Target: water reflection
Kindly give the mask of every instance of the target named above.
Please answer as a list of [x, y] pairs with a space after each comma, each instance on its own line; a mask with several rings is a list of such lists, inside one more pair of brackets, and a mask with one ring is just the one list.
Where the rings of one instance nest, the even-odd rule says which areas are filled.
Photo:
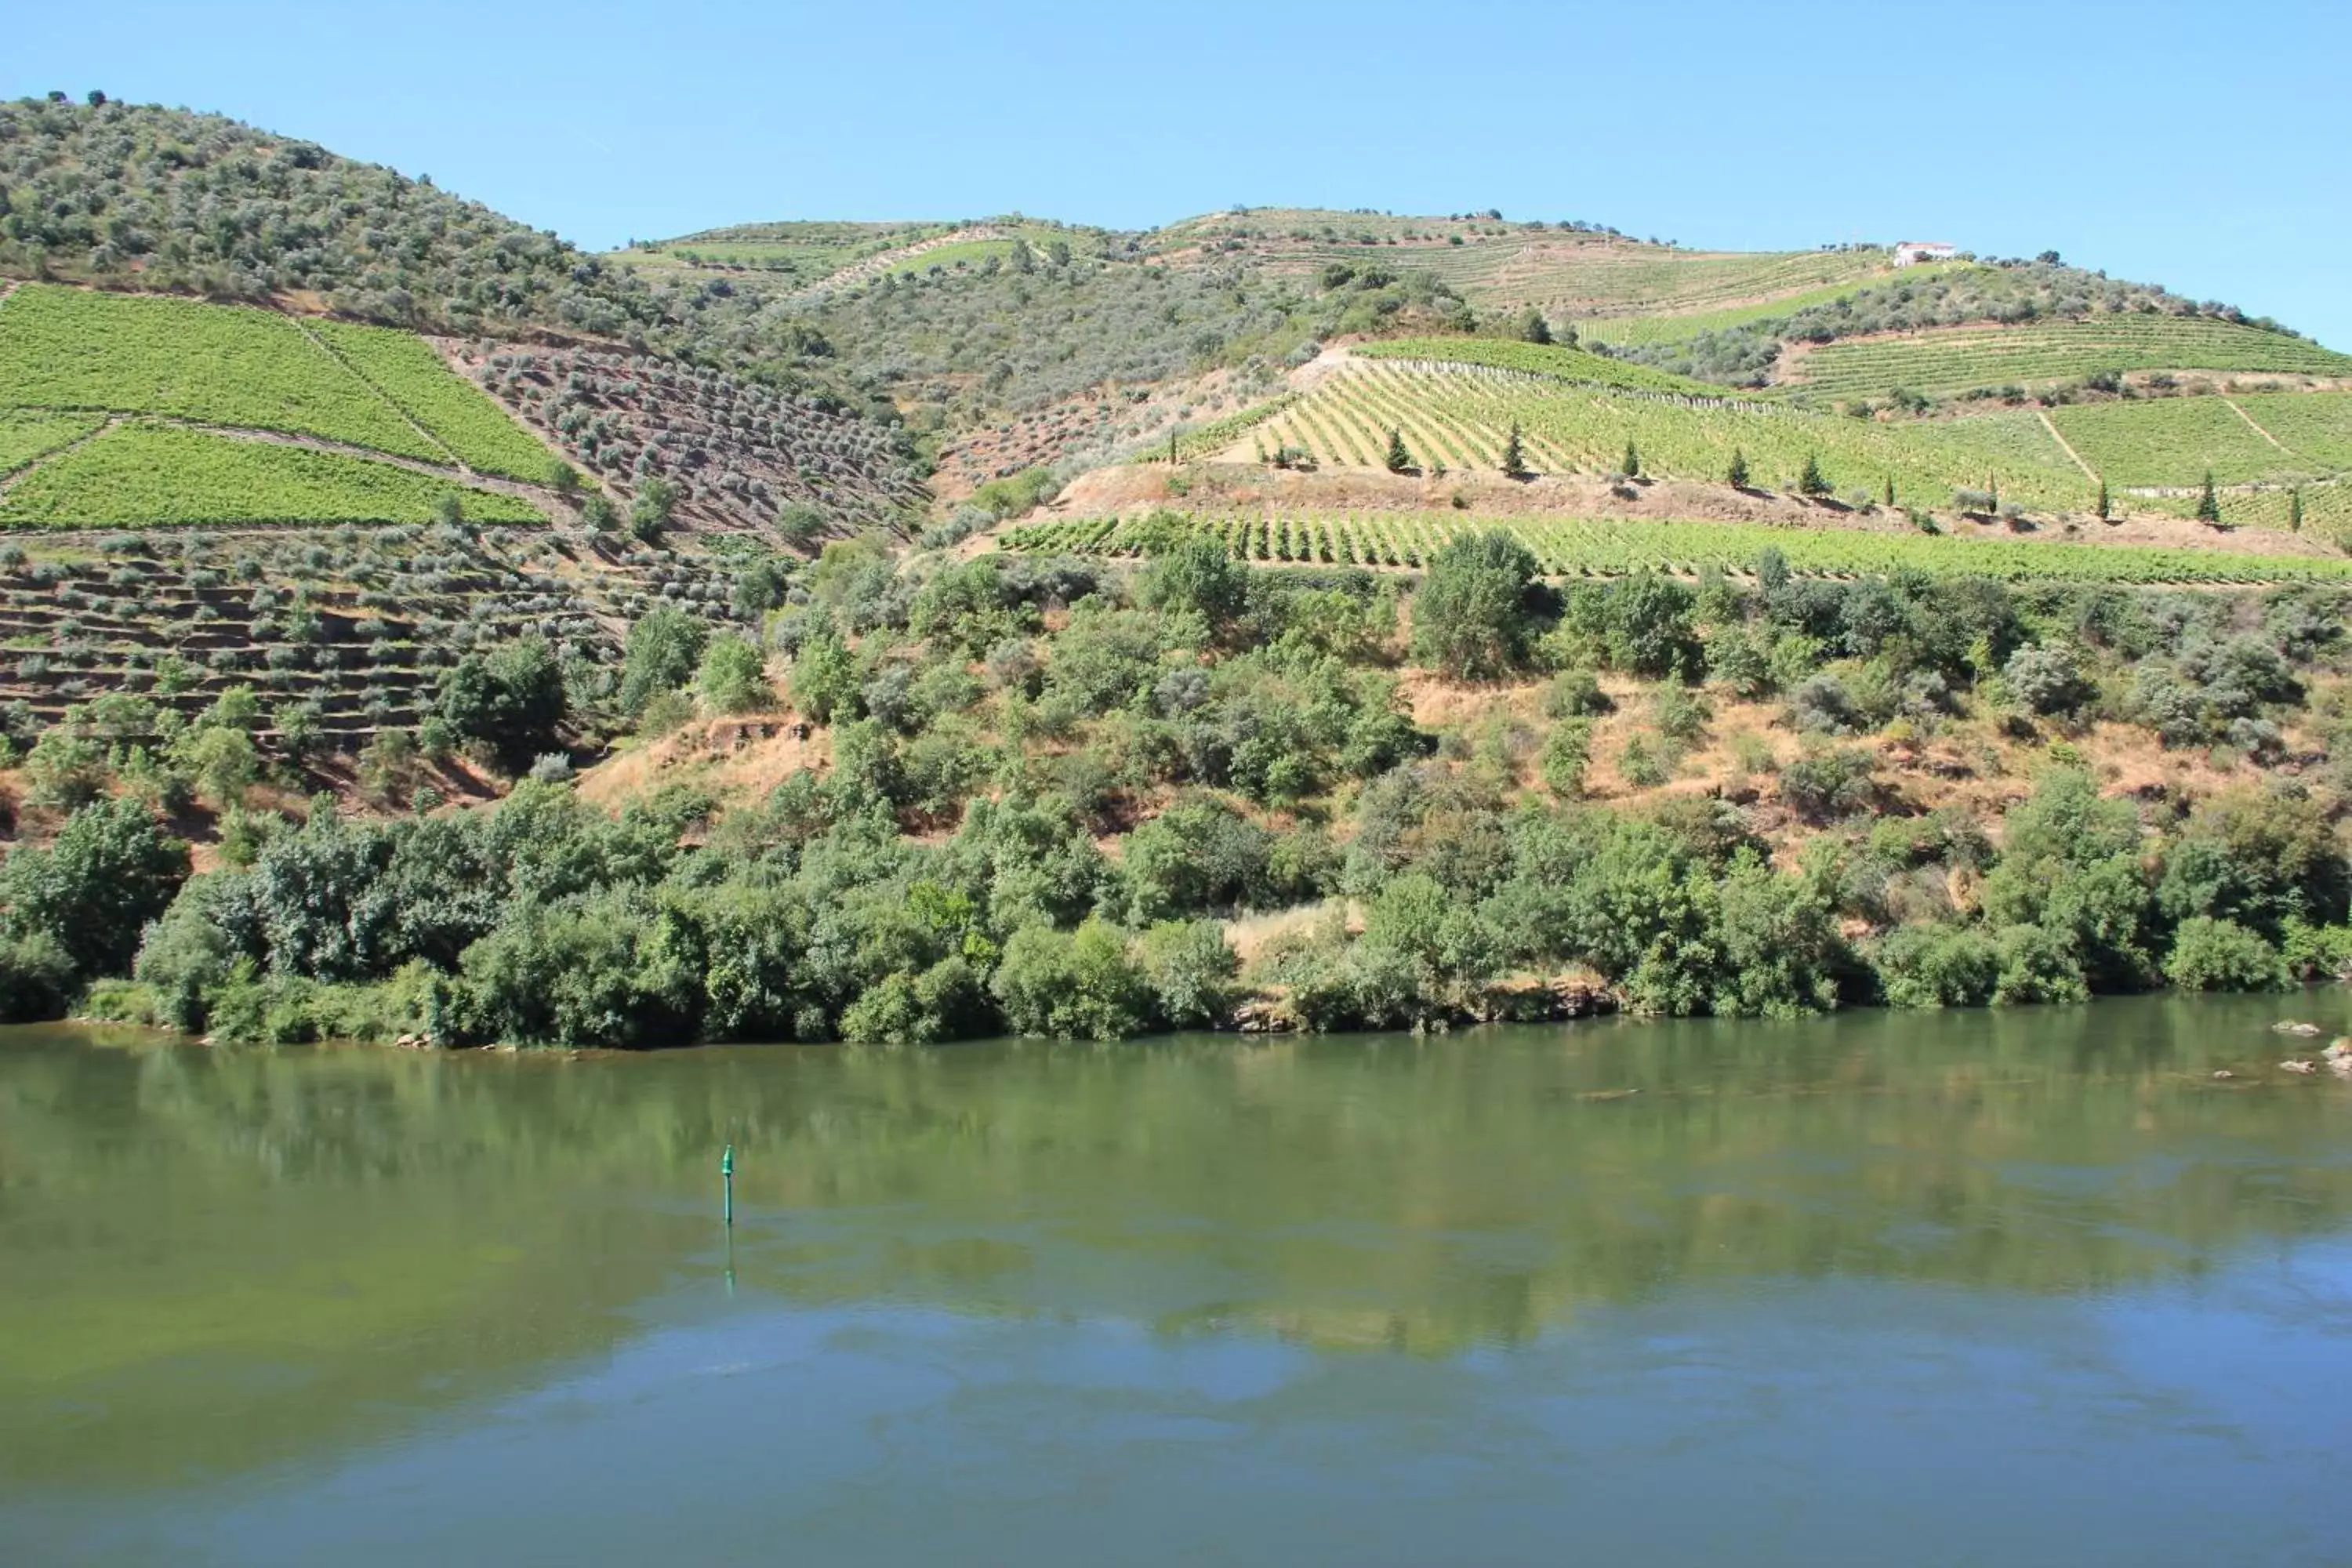
[[[832, 1310], [939, 1310], [980, 1320], [1127, 1324], [1178, 1342], [1238, 1337], [1318, 1352], [1398, 1352], [1436, 1360], [1529, 1342], [1615, 1308], [1853, 1279], [2041, 1300], [2192, 1277], [2218, 1262], [2344, 1229], [2352, 1207], [2352, 1091], [2253, 1070], [2278, 1058], [2277, 1004], [2151, 1000], [2074, 1009], [1927, 1016], [1864, 1014], [1810, 1025], [1619, 1024], [1428, 1039], [1174, 1040], [1103, 1048], [1009, 1044], [932, 1051], [726, 1050], [645, 1058], [453, 1057], [342, 1049], [228, 1052], [14, 1031], [0, 1054], [0, 1478], [120, 1489], [244, 1472], [368, 1440], [597, 1364], [644, 1331], [643, 1304], [704, 1292], [723, 1310], [717, 1158], [734, 1143], [740, 1218], [731, 1255], [739, 1298]], [[2295, 1004], [2333, 1030], [2352, 1025], [2333, 992]]]

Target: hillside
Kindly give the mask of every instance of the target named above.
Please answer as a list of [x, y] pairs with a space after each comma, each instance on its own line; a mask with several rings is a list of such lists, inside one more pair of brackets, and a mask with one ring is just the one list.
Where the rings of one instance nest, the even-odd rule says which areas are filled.
[[1739, 256], [1632, 239], [1597, 226], [1267, 210], [1120, 235], [1023, 217], [881, 225], [750, 224], [594, 258], [402, 176], [203, 116], [111, 105], [0, 108], [0, 1012], [84, 1010], [257, 1040], [333, 1035], [589, 1045], [730, 1038], [923, 1041], [1003, 1031], [1117, 1036], [1160, 1026], [1426, 1026], [1591, 1009], [1786, 1016], [1844, 1005], [2021, 1004], [2165, 984], [2253, 989], [2351, 965], [2352, 610], [2352, 361], [2244, 312], [2040, 260], [1896, 268], [1875, 247]]

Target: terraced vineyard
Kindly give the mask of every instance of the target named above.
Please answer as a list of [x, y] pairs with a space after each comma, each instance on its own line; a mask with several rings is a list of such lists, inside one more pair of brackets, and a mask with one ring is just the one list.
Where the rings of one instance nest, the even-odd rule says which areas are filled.
[[73, 450], [56, 457], [13, 483], [0, 500], [0, 526], [55, 528], [132, 528], [148, 526], [421, 523], [435, 521], [451, 498], [472, 521], [535, 524], [546, 520], [529, 501], [384, 463], [167, 425], [133, 421], [117, 425]]
[[1637, 364], [1632, 364], [1576, 349], [1504, 339], [1465, 337], [1390, 339], [1359, 345], [1350, 352], [1359, 358], [1402, 360], [1482, 366], [1547, 376], [1579, 384], [1709, 397], [1722, 396], [1722, 388]]
[[2221, 485], [2251, 482], [2283, 474], [2315, 471], [2315, 467], [2266, 438], [2230, 400], [2210, 396], [2061, 407], [2049, 415], [2071, 446], [2114, 487], [2195, 486], [2210, 471]]
[[1206, 512], [1130, 519], [1070, 519], [1010, 531], [1001, 540], [1008, 551], [1135, 558], [1173, 528], [1222, 541], [1235, 556], [1251, 561], [1419, 568], [1450, 539], [1500, 526], [1525, 542], [1547, 574], [1557, 576], [1615, 576], [1647, 569], [1692, 575], [1708, 568], [1746, 574], [1769, 549], [1800, 574], [1839, 577], [1912, 572], [2003, 579], [2188, 584], [2242, 584], [2352, 579], [2352, 561], [2327, 557], [1989, 541], [1845, 530], [1805, 530], [1726, 523], [1471, 518], [1456, 513], [1377, 513], [1341, 516]]
[[1648, 474], [1721, 482], [1735, 451], [1744, 455], [1757, 487], [1793, 489], [1811, 457], [1834, 490], [1862, 489], [1878, 497], [1890, 479], [1903, 504], [1948, 507], [1956, 489], [1997, 482], [2005, 500], [2052, 510], [2088, 510], [2094, 487], [2031, 412], [2014, 410], [1934, 423], [1882, 423], [1807, 413], [1773, 405], [1587, 389], [1518, 372], [1370, 361], [1347, 366], [1267, 424], [1265, 444], [1300, 447], [1323, 463], [1370, 468], [1380, 460], [1389, 428], [1400, 429], [1416, 462], [1496, 469], [1509, 426], [1520, 426], [1528, 465], [1542, 472], [1609, 473], [1633, 442]]
[[25, 410], [0, 411], [0, 477], [4, 477], [45, 456], [95, 433], [105, 422], [102, 415], [53, 414]]
[[2231, 399], [2256, 424], [2304, 462], [2329, 470], [2352, 470], [2352, 393], [2244, 394]]
[[26, 285], [0, 302], [0, 406], [153, 415], [208, 425], [311, 437], [429, 462], [448, 462], [448, 453], [287, 317], [256, 309], [158, 297], [114, 295], [55, 286]]
[[412, 334], [385, 329], [322, 321], [310, 325], [310, 330], [411, 419], [426, 429], [468, 468], [536, 484], [547, 479], [552, 455], [493, 402], [480, 388], [455, 374], [430, 345]]
[[2105, 372], [2180, 370], [2352, 376], [2352, 358], [2294, 337], [2210, 318], [2137, 314], [2026, 326], [1954, 328], [1904, 336], [1843, 340], [1811, 350], [1789, 374], [1785, 389], [1828, 397], [1880, 396], [1898, 388], [1922, 394], [1947, 395], [1985, 387], [2048, 384]]
[[0, 524], [51, 528], [423, 522], [438, 516], [453, 496], [463, 514], [481, 521], [529, 523], [545, 521], [535, 500], [468, 483], [468, 468], [537, 485], [548, 479], [553, 455], [417, 338], [401, 331], [322, 321], [310, 324], [259, 309], [26, 284], [0, 303]]

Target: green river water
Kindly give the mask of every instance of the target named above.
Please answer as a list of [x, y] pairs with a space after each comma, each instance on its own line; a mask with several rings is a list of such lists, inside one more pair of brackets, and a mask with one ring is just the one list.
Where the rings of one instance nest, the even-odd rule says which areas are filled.
[[[336, 1048], [229, 1050], [66, 1028], [0, 1030], [0, 1563], [953, 1563], [2234, 1564], [2352, 1564], [2352, 1083], [2280, 1074], [2282, 1016], [2352, 1032], [2352, 991], [2258, 1001], [2155, 998], [1995, 1014], [1856, 1014], [1808, 1024], [1626, 1023], [1268, 1042], [1193, 1037], [1101, 1047], [1013, 1042], [906, 1052], [778, 1047], [583, 1058]], [[719, 1226], [719, 1154], [736, 1148], [738, 1223]]]

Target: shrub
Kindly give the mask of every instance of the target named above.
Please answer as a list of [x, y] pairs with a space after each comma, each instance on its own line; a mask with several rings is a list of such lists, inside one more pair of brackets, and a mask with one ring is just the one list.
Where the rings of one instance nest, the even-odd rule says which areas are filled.
[[2182, 990], [2252, 992], [2284, 989], [2290, 982], [2287, 966], [2278, 949], [2260, 935], [2233, 922], [2200, 915], [2180, 922], [2164, 968], [2167, 978]]
[[145, 807], [127, 798], [91, 805], [74, 814], [49, 846], [19, 848], [0, 869], [0, 930], [16, 939], [46, 937], [66, 954], [82, 978], [125, 973], [146, 923], [161, 915], [190, 872], [188, 846], [162, 833]]
[[1503, 531], [1488, 531], [1453, 541], [1433, 556], [1427, 576], [1413, 601], [1413, 653], [1424, 665], [1454, 679], [1496, 678], [1517, 667], [1525, 656], [1531, 629], [1525, 597], [1537, 571], [1537, 560], [1515, 536]]
[[57, 938], [47, 931], [33, 931], [0, 938], [0, 1023], [16, 1024], [50, 1020], [64, 1016], [77, 989], [75, 962]]
[[1137, 946], [1137, 965], [1152, 994], [1160, 1019], [1173, 1027], [1220, 1027], [1230, 1022], [1240, 961], [1217, 921], [1202, 920], [1189, 921], [1162, 921], [1149, 928]]
[[709, 640], [701, 658], [697, 681], [705, 709], [719, 715], [761, 711], [774, 707], [775, 690], [766, 677], [764, 660], [759, 649], [744, 637], [723, 636]]
[[1539, 772], [1547, 786], [1562, 798], [1576, 798], [1583, 793], [1585, 774], [1590, 764], [1592, 725], [1590, 720], [1570, 720], [1559, 722], [1546, 737], [1539, 758]]
[[1126, 938], [1119, 929], [1091, 916], [1073, 933], [1043, 925], [1029, 925], [1013, 933], [989, 987], [998, 1000], [1009, 1027], [1023, 1035], [1113, 1040], [1140, 1032], [1149, 1021], [1151, 994], [1128, 956]]
[[1780, 789], [1782, 801], [1809, 821], [1819, 823], [1855, 816], [1873, 807], [1878, 793], [1872, 755], [1859, 748], [1830, 748], [1810, 750], [1780, 769]]
[[1887, 935], [1876, 952], [1874, 968], [1885, 1001], [1890, 1006], [1914, 1008], [1981, 1005], [1990, 999], [2000, 973], [2001, 957], [1998, 942], [1979, 928], [1924, 924], [1901, 927]]

